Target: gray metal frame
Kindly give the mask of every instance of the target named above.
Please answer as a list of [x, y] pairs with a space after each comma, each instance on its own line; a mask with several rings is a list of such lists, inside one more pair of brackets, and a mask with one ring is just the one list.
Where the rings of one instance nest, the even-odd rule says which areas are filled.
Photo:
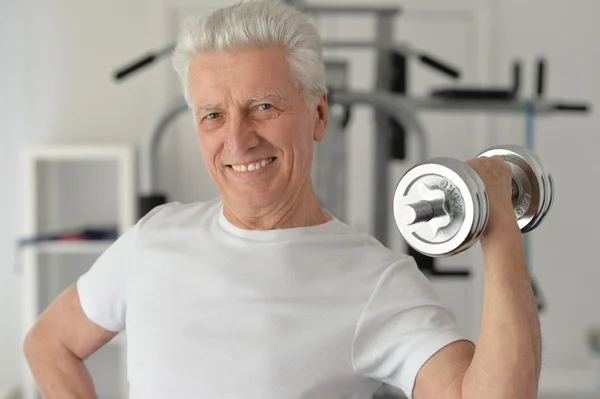
[[[374, 179], [374, 186], [375, 194], [372, 212], [374, 236], [384, 245], [388, 245], [388, 237], [391, 203], [389, 185], [389, 170], [388, 163], [389, 145], [392, 133], [387, 115], [380, 110], [376, 110], [374, 115], [376, 128], [375, 147], [376, 154], [385, 154], [385, 156], [375, 156]], [[393, 73], [390, 60], [391, 55], [390, 48], [394, 43], [394, 22], [396, 15], [391, 14], [378, 14], [376, 24], [376, 36], [375, 40], [378, 44], [376, 62], [376, 77], [375, 91], [388, 91]], [[398, 124], [410, 129], [405, 122], [399, 119]], [[422, 146], [421, 150], [425, 152], [425, 157], [427, 149]], [[422, 138], [425, 139], [425, 133]]]
[[[339, 104], [331, 104], [329, 108], [328, 127], [324, 139], [315, 146], [314, 156], [313, 179], [314, 189], [321, 204], [338, 219], [347, 222], [347, 161], [348, 135], [344, 126], [347, 108]], [[334, 92], [347, 91], [350, 83], [349, 70], [349, 62], [345, 60], [326, 59], [325, 64], [326, 80], [328, 88]]]
[[158, 116], [151, 128], [142, 138], [139, 155], [140, 169], [140, 190], [142, 195], [150, 195], [158, 191], [159, 149], [160, 143], [170, 124], [175, 121], [178, 116], [190, 110], [184, 98], [182, 96], [171, 103], [164, 113]]
[[330, 5], [321, 5], [307, 4], [303, 1], [292, 1], [295, 5], [296, 8], [308, 14], [315, 14], [320, 15], [333, 14], [337, 15], [342, 14], [366, 14], [385, 15], [389, 15], [393, 17], [397, 16], [404, 10], [400, 7], [395, 6], [357, 5], [344, 6]]

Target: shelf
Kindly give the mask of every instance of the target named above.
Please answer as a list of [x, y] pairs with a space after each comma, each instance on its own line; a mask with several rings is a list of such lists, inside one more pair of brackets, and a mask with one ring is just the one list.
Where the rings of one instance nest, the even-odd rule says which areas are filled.
[[117, 160], [123, 158], [129, 158], [133, 156], [135, 148], [121, 145], [95, 144], [78, 144], [58, 145], [54, 144], [52, 145], [41, 145], [28, 147], [23, 150], [23, 156], [30, 159], [38, 161], [78, 161]]
[[41, 254], [86, 254], [99, 255], [109, 248], [114, 242], [114, 240], [95, 240], [93, 241], [68, 241], [46, 242], [24, 247], [25, 250], [29, 249]]
[[[15, 270], [22, 273], [22, 310], [21, 315], [23, 335], [28, 332], [48, 303], [54, 299], [54, 294], [74, 283], [94, 263], [90, 259], [83, 260], [78, 257], [99, 257], [116, 242], [115, 236], [101, 236], [110, 239], [100, 240], [52, 240], [37, 242], [28, 241], [44, 236], [48, 229], [62, 230], [70, 226], [96, 225], [91, 220], [108, 220], [121, 233], [136, 223], [137, 219], [136, 165], [137, 161], [136, 146], [120, 144], [74, 143], [59, 143], [28, 147], [20, 153], [21, 191], [20, 195], [22, 208], [20, 235], [21, 243], [32, 242], [16, 247], [19, 253], [16, 257]], [[111, 397], [127, 397], [128, 390], [125, 369], [120, 366], [125, 356], [126, 337], [124, 332], [117, 335], [104, 346], [109, 348], [107, 360], [114, 358], [115, 375], [119, 380], [113, 382], [103, 381], [101, 385], [106, 385], [107, 389], [118, 390], [119, 394], [111, 393]], [[96, 205], [79, 200], [79, 195], [95, 198], [93, 192], [86, 192], [92, 187], [97, 187], [97, 179], [104, 179], [104, 175], [114, 175], [114, 188], [105, 188], [115, 193], [115, 209], [110, 211], [101, 209], [88, 214], [86, 208]], [[27, 364], [23, 360], [22, 390], [20, 398], [34, 399], [38, 396], [35, 381]], [[111, 165], [105, 168], [107, 161]], [[72, 210], [70, 204], [76, 204]]]

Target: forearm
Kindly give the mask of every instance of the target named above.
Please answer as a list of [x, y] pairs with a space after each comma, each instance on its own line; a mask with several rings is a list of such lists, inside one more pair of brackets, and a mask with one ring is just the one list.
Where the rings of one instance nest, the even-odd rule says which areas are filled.
[[30, 369], [43, 399], [97, 399], [92, 379], [82, 360], [78, 358], [72, 353], [65, 348], [55, 344], [50, 344], [28, 339], [25, 348], [25, 353]]
[[515, 397], [536, 399], [541, 363], [541, 335], [537, 308], [527, 268], [522, 236], [513, 216], [496, 219], [494, 229], [489, 235], [482, 237], [481, 243], [484, 255], [485, 272], [483, 314], [479, 335], [473, 360], [463, 380], [463, 398], [484, 398], [489, 399]]

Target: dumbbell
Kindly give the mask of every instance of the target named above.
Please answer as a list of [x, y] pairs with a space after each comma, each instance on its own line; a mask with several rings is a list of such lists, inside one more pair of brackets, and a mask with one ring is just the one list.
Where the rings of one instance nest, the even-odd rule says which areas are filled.
[[[439, 157], [415, 166], [404, 174], [397, 185], [393, 200], [393, 207], [395, 222], [401, 234], [408, 244], [417, 251], [431, 257], [442, 257], [454, 255], [467, 249], [476, 243], [486, 227], [489, 216], [489, 203], [488, 196], [484, 183], [476, 172], [464, 162], [451, 158]], [[523, 234], [537, 228], [552, 206], [554, 194], [554, 183], [551, 174], [545, 170], [536, 154], [525, 147], [513, 145], [507, 145], [489, 148], [481, 153], [477, 157], [501, 156], [512, 168], [512, 201], [517, 222]]]

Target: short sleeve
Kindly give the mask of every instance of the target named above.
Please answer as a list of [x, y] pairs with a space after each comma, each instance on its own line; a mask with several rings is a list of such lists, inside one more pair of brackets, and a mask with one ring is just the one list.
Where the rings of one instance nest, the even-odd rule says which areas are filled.
[[80, 277], [77, 282], [77, 288], [82, 308], [87, 317], [96, 324], [110, 331], [119, 332], [125, 329], [126, 302], [129, 276], [134, 266], [134, 245], [137, 226], [133, 226], [128, 229], [108, 248], [98, 257], [89, 270]]
[[467, 339], [459, 326], [453, 313], [442, 304], [432, 284], [417, 267], [413, 258], [407, 258], [388, 267], [382, 275], [359, 319], [352, 347], [352, 359], [357, 377], [379, 381], [402, 390], [405, 395], [410, 399], [417, 374], [425, 362], [440, 349], [453, 342]]

